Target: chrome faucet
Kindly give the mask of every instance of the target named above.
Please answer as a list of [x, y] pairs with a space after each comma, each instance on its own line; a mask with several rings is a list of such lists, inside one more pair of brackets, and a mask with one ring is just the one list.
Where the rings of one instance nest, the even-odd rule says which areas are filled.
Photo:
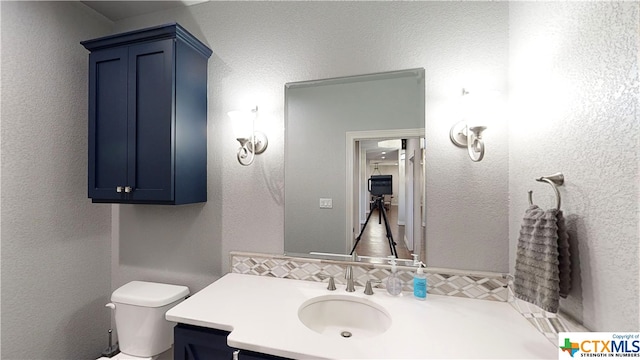
[[[355, 290], [353, 276], [353, 272], [352, 265], [350, 264], [346, 266], [345, 274], [345, 278], [347, 281], [346, 291], [349, 292], [354, 292]], [[351, 255], [352, 257], [351, 261], [355, 262], [358, 260], [358, 256], [356, 252], [352, 251]]]
[[347, 265], [345, 272], [345, 278], [347, 281], [346, 291], [349, 292], [354, 292], [355, 290], [353, 276], [353, 270], [351, 265]]

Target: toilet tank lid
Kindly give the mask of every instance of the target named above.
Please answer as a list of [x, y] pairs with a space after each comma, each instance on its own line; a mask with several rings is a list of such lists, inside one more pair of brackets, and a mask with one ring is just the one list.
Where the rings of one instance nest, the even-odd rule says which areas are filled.
[[166, 305], [183, 298], [189, 294], [189, 290], [187, 286], [172, 285], [159, 283], [140, 281], [132, 281], [115, 290], [112, 294], [111, 301], [115, 303], [120, 303], [148, 307], [160, 307]]

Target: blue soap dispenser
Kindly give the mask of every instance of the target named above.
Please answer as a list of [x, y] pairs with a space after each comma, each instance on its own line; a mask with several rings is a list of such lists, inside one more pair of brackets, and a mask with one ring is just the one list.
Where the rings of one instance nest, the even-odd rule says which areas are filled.
[[386, 284], [386, 288], [389, 294], [395, 296], [401, 294], [402, 290], [402, 281], [398, 278], [396, 272], [397, 272], [396, 261], [395, 256], [389, 256], [389, 262], [391, 266], [391, 273], [387, 279]]
[[422, 267], [423, 264], [420, 262], [417, 269], [413, 279], [413, 293], [415, 298], [419, 300], [425, 300], [427, 296], [427, 283], [426, 274], [424, 274]]

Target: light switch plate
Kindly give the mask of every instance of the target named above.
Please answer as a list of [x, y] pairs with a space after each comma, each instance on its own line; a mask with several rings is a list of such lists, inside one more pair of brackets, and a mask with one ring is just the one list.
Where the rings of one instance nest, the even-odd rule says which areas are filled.
[[319, 201], [319, 207], [323, 209], [331, 209], [332, 207], [332, 199], [330, 198], [320, 198]]

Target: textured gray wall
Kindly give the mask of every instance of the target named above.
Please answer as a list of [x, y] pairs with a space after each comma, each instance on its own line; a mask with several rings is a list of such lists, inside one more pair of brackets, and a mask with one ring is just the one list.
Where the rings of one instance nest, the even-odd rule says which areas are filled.
[[2, 2], [2, 63], [1, 157], [2, 165], [1, 213], [2, 307], [2, 359], [63, 359], [96, 358], [104, 348], [110, 323], [109, 312], [104, 306], [110, 296], [110, 234], [111, 218], [109, 205], [93, 205], [87, 197], [87, 73], [88, 52], [78, 43], [82, 40], [110, 33], [111, 23], [95, 16], [79, 3], [47, 2]]
[[534, 201], [544, 208], [555, 206], [555, 198], [549, 185], [535, 182], [533, 178], [561, 171], [566, 176], [565, 185], [561, 187], [562, 205], [571, 237], [574, 287], [567, 299], [561, 301], [561, 309], [584, 323], [587, 328], [596, 331], [636, 331], [640, 329], [638, 199], [640, 121], [638, 113], [639, 85], [638, 71], [639, 17], [639, 2], [615, 3], [590, 2], [586, 3], [510, 3], [510, 91], [513, 113], [510, 119], [510, 265], [514, 267], [516, 245], [522, 217], [527, 206], [527, 190], [534, 190]]

